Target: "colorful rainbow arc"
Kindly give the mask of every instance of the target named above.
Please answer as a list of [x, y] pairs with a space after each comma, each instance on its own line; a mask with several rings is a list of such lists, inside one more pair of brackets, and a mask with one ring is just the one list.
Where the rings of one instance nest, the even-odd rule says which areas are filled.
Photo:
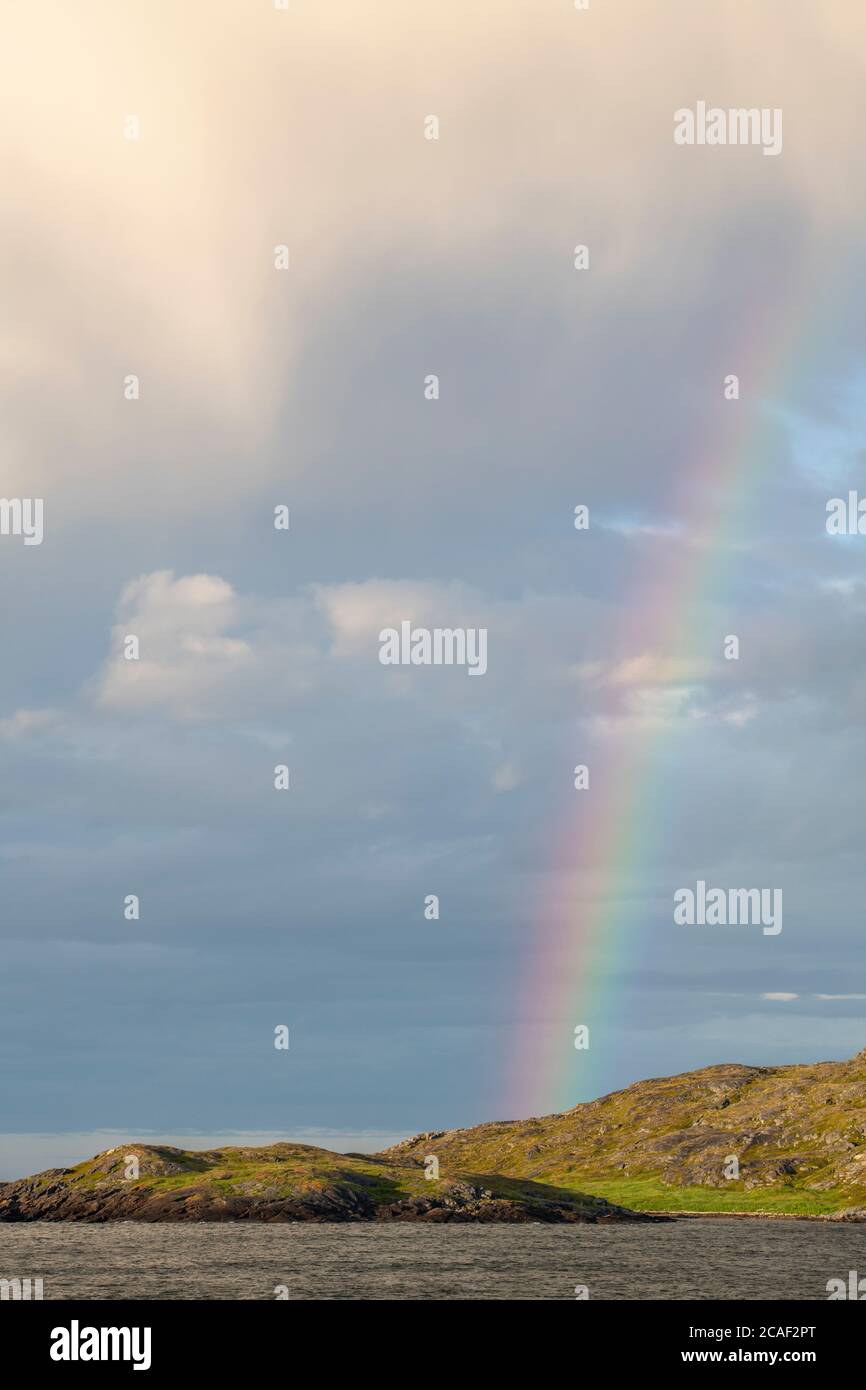
[[[590, 770], [590, 790], [573, 792], [577, 807], [556, 834], [551, 874], [561, 900], [547, 903], [529, 934], [521, 986], [520, 1020], [507, 1083], [506, 1113], [519, 1117], [564, 1109], [595, 1095], [594, 1036], [589, 1051], [574, 1050], [573, 1026], [601, 1017], [608, 1044], [614, 1037], [628, 991], [616, 982], [647, 955], [633, 901], [643, 884], [665, 824], [664, 772], [677, 757], [679, 721], [649, 719], [613, 736], [610, 754]], [[689, 475], [667, 512], [682, 527], [679, 535], [654, 548], [655, 571], [645, 575], [637, 600], [626, 609], [615, 647], [634, 656], [693, 670], [698, 652], [709, 650], [701, 627], [708, 602], [724, 602], [739, 544], [747, 537], [757, 493], [773, 483], [770, 403], [790, 394], [799, 374], [818, 351], [823, 336], [812, 314], [807, 349], [799, 329], [803, 311], [802, 294], [750, 329], [751, 352], [740, 354], [741, 393], [748, 398], [730, 403], [730, 435], [711, 453], [701, 450], [702, 466]], [[784, 345], [755, 363], [758, 347], [768, 342]], [[587, 874], [600, 884], [587, 904]], [[633, 1081], [642, 1075], [638, 1059], [632, 1059]], [[721, 661], [722, 632], [713, 648]], [[580, 879], [582, 907], [574, 908]], [[579, 749], [572, 749], [574, 763], [582, 761]]]

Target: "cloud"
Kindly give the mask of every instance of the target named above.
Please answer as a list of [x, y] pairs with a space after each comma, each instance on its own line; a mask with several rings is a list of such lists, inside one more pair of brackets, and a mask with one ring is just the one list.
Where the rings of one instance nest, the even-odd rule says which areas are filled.
[[[251, 489], [327, 488], [304, 447], [331, 435], [335, 397], [347, 401], [380, 340], [404, 332], [390, 298], [397, 285], [422, 286], [428, 311], [458, 312], [470, 283], [483, 304], [512, 295], [516, 266], [555, 331], [571, 318], [572, 245], [581, 236], [594, 257], [579, 311], [603, 374], [623, 343], [605, 341], [611, 308], [626, 295], [642, 315], [665, 304], [674, 284], [698, 291], [713, 259], [730, 256], [740, 209], [768, 208], [802, 239], [800, 282], [852, 234], [850, 168], [858, 152], [855, 110], [862, 80], [860, 16], [809, 12], [780, 31], [776, 7], [713, 10], [694, 31], [691, 0], [671, 0], [664, 22], [639, 0], [628, 0], [589, 20], [566, 5], [527, 9], [523, 0], [499, 0], [493, 25], [487, 3], [427, 10], [380, 0], [374, 25], [358, 0], [261, 12], [224, 0], [198, 0], [181, 7], [157, 0], [144, 12], [93, 0], [86, 30], [60, 1], [18, 9], [6, 37], [15, 58], [0, 89], [2, 153], [10, 173], [3, 261], [12, 268], [0, 357], [11, 369], [11, 397], [5, 412], [10, 489], [49, 496], [54, 528], [97, 516], [195, 516], [242, 504]], [[755, 93], [786, 112], [784, 158], [750, 158], [754, 151], [681, 150], [672, 145], [673, 110], [697, 89], [724, 106]], [[312, 395], [303, 364], [315, 355], [325, 300], [360, 312], [372, 278], [379, 294], [376, 321], [367, 321], [364, 349], [321, 376]], [[423, 357], [442, 357], [454, 383], [452, 334], [416, 346], [403, 390], [418, 393]], [[371, 458], [363, 472], [368, 488], [380, 466], [396, 484], [407, 461]], [[125, 402], [121, 383], [131, 371], [141, 378], [141, 400]], [[291, 450], [274, 442], [288, 409], [295, 416]], [[424, 140], [423, 121], [431, 110], [441, 117], [441, 140]], [[459, 479], [464, 467], [457, 453], [439, 458], [441, 473]], [[142, 122], [139, 141], [123, 139], [123, 122], [132, 111]], [[273, 270], [276, 244], [290, 245], [291, 270]], [[63, 256], [56, 254], [56, 199], [64, 207]], [[785, 61], [768, 74], [763, 55], [782, 43]], [[582, 212], [575, 217], [572, 176], [579, 169]], [[52, 410], [37, 408], [50, 381]], [[59, 348], [75, 334], [75, 359]], [[790, 285], [769, 289], [783, 304]]]
[[[89, 687], [98, 708], [117, 715], [159, 715], [182, 722], [223, 721], [254, 724], [292, 701], [303, 701], [319, 682], [328, 633], [315, 599], [309, 594], [294, 600], [266, 600], [239, 596], [229, 582], [216, 575], [198, 574], [176, 577], [173, 571], [155, 571], [125, 585], [117, 605], [117, 619], [111, 630], [111, 653]], [[127, 659], [123, 652], [130, 636], [138, 639], [138, 659]], [[253, 727], [251, 734], [273, 744], [277, 735]]]
[[511, 762], [506, 762], [495, 769], [491, 783], [497, 792], [509, 792], [520, 786], [522, 778], [517, 768]]
[[[467, 697], [450, 678], [452, 671], [384, 668], [379, 661], [379, 632], [407, 620], [424, 627], [488, 627], [496, 650], [497, 671], [484, 675], [497, 689], [506, 723], [514, 723], [520, 702], [547, 693], [563, 715], [574, 708], [575, 674], [564, 660], [557, 630], [565, 611], [576, 622], [587, 612], [583, 599], [497, 598], [458, 582], [387, 580], [307, 585], [294, 597], [274, 600], [239, 594], [225, 579], [208, 573], [178, 577], [171, 571], [157, 571], [137, 578], [122, 589], [111, 634], [111, 653], [89, 687], [98, 708], [129, 716], [156, 713], [183, 721], [215, 719], [255, 721], [278, 708], [345, 687], [348, 671], [355, 691], [384, 701], [409, 696], [449, 717], [462, 717]], [[125, 646], [133, 636], [138, 641], [138, 659], [126, 659]], [[478, 735], [481, 742], [490, 738], [490, 730]]]
[[[118, 603], [118, 621], [112, 629], [112, 654], [97, 680], [95, 696], [98, 706], [111, 712], [140, 713], [161, 708], [184, 720], [202, 717], [232, 684], [249, 672], [252, 651], [248, 642], [228, 634], [239, 618], [239, 607], [232, 586], [217, 577], [201, 574], [176, 579], [171, 571], [160, 571], [137, 579], [126, 586]], [[132, 659], [128, 658], [124, 648], [132, 640], [138, 644]]]
[[[0, 251], [9, 281], [1, 337], [4, 491], [46, 497], [45, 545], [26, 549], [0, 541], [4, 591], [16, 593], [0, 614], [4, 952], [17, 951], [0, 1003], [0, 1040], [13, 1086], [5, 1122], [24, 1132], [45, 1123], [162, 1125], [225, 1127], [227, 1093], [245, 1128], [283, 1124], [287, 1099], [256, 1049], [289, 1008], [303, 1021], [289, 1095], [305, 1123], [362, 1126], [386, 1104], [381, 1122], [413, 1130], [497, 1113], [490, 1093], [512, 1044], [524, 953], [541, 952], [560, 910], [565, 939], [601, 908], [616, 984], [648, 1021], [639, 1049], [610, 1048], [611, 1086], [633, 1080], [635, 1055], [656, 1073], [748, 1049], [750, 1061], [803, 1053], [802, 1008], [706, 1018], [706, 986], [781, 1003], [780, 973], [804, 1001], [857, 976], [864, 890], [861, 845], [866, 673], [857, 537], [838, 547], [824, 533], [824, 499], [862, 468], [863, 190], [856, 181], [866, 19], [859, 6], [713, 6], [670, 0], [662, 14], [638, 0], [577, 10], [516, 0], [426, 7], [298, 0], [285, 12], [223, 0], [132, 7], [92, 0], [86, 26], [67, 4], [52, 0], [15, 11], [0, 98], [0, 150], [8, 173]], [[695, 881], [785, 886], [785, 932], [776, 940], [672, 932], [669, 887]], [[674, 147], [672, 112], [697, 100], [784, 108], [784, 153]], [[377, 633], [405, 618], [426, 626], [487, 626], [488, 674], [382, 668]], [[151, 957], [119, 979], [120, 903], [140, 890]], [[817, 1006], [812, 1049], [850, 1050], [862, 1022]], [[430, 890], [442, 895], [442, 935], [423, 928], [419, 905]], [[741, 635], [741, 661], [721, 660], [720, 635]], [[275, 503], [292, 505], [292, 532], [273, 532]], [[274, 792], [274, 763], [291, 763], [291, 793]], [[723, 401], [722, 378], [740, 373], [741, 400]], [[551, 1012], [541, 1025], [566, 1038], [573, 1024]], [[573, 269], [575, 243], [590, 245], [590, 271]], [[127, 113], [141, 116], [141, 140], [122, 139]], [[573, 507], [590, 506], [590, 531], [574, 532]], [[140, 375], [140, 400], [122, 399], [127, 373]], [[441, 376], [440, 400], [422, 397], [428, 372]], [[576, 763], [590, 767], [590, 791], [574, 791]], [[423, 139], [428, 112], [441, 118], [440, 141]], [[292, 269], [277, 273], [272, 251], [285, 242]]]
[[683, 528], [681, 522], [651, 522], [625, 518], [608, 520], [599, 519], [598, 523], [604, 529], [627, 538], [638, 537], [648, 537], [654, 539], [670, 539], [680, 536]]
[[22, 740], [54, 728], [62, 718], [60, 711], [48, 708], [44, 709], [18, 709], [10, 716], [0, 719], [0, 739], [15, 741]]

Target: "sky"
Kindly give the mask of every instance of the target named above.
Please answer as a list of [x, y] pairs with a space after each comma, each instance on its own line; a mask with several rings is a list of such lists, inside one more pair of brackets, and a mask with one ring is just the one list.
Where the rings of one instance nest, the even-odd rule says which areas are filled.
[[[402, 1135], [548, 1111], [647, 1077], [730, 1060], [765, 1065], [851, 1055], [865, 1045], [863, 788], [866, 783], [866, 536], [827, 534], [826, 501], [866, 485], [866, 192], [860, 179], [866, 12], [856, 0], [753, 0], [741, 7], [635, 0], [446, 0], [434, 6], [392, 1], [80, 0], [7, 13], [0, 48], [0, 142], [5, 207], [0, 239], [0, 497], [44, 500], [43, 543], [0, 534], [0, 1179], [79, 1158], [124, 1138], [266, 1135], [372, 1150]], [[672, 893], [697, 884], [784, 890], [783, 932], [676, 926]], [[382, 665], [379, 633], [402, 623], [487, 630], [487, 668]], [[782, 112], [783, 147], [675, 144], [675, 111], [698, 104]], [[577, 1024], [591, 1029], [587, 1053], [572, 1045]], [[590, 788], [574, 789], [575, 765], [590, 768]]]

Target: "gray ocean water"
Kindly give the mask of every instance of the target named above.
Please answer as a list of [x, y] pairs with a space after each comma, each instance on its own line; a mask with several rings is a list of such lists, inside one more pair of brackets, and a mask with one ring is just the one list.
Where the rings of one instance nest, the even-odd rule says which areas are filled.
[[291, 1300], [501, 1300], [574, 1299], [576, 1285], [587, 1285], [590, 1298], [611, 1300], [758, 1299], [826, 1300], [826, 1282], [856, 1269], [866, 1277], [866, 1228], [806, 1222], [684, 1220], [660, 1226], [508, 1226], [224, 1225], [152, 1226], [127, 1223], [98, 1226], [37, 1224], [0, 1225], [0, 1278], [44, 1278], [44, 1299], [177, 1299], [274, 1300], [276, 1286], [285, 1286]]

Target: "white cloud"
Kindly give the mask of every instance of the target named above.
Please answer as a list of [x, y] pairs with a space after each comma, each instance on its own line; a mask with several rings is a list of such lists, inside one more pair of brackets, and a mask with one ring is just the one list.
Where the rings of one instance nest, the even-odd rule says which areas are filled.
[[[183, 720], [204, 717], [226, 688], [251, 668], [252, 652], [248, 642], [228, 634], [239, 618], [239, 604], [231, 586], [216, 576], [197, 574], [176, 579], [171, 571], [160, 571], [141, 577], [124, 587], [118, 606], [118, 621], [112, 629], [112, 653], [97, 680], [96, 699], [101, 708], [115, 712], [138, 713], [164, 708]], [[124, 645], [131, 636], [138, 640], [138, 659], [126, 659]]]

